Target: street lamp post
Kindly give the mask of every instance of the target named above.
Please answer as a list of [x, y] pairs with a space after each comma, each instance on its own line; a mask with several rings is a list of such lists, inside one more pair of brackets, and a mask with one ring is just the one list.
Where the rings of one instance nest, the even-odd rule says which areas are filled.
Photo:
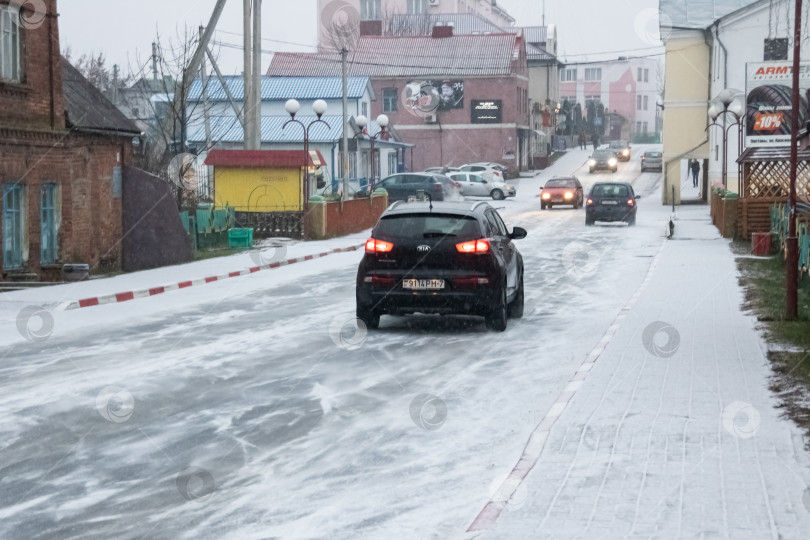
[[[723, 187], [727, 187], [728, 132], [732, 126], [738, 126], [738, 156], [741, 149], [741, 134], [743, 114], [743, 107], [735, 97], [739, 92], [727, 88], [720, 92], [715, 100], [722, 105], [722, 109], [718, 108], [717, 103], [712, 104], [708, 112], [711, 122], [707, 127], [706, 130], [713, 126], [720, 126], [723, 134], [722, 182]], [[731, 115], [734, 121], [727, 124], [726, 121], [727, 115]], [[722, 117], [723, 123], [719, 124], [717, 120]]]
[[[384, 114], [380, 114], [377, 118], [377, 122], [380, 127], [380, 131], [376, 134], [372, 136], [370, 133], [366, 133], [370, 141], [370, 150], [371, 154], [370, 159], [370, 181], [369, 194], [373, 194], [376, 174], [374, 165], [375, 161], [375, 141], [382, 137], [384, 133], [385, 133], [390, 121], [388, 116]], [[361, 115], [356, 118], [356, 123], [363, 133], [364, 132], [369, 123], [367, 117]]]
[[304, 131], [304, 163], [303, 194], [304, 200], [302, 205], [305, 211], [308, 209], [309, 193], [309, 164], [310, 160], [309, 147], [309, 140], [310, 130], [315, 124], [322, 123], [331, 129], [328, 123], [321, 118], [326, 113], [328, 106], [324, 100], [316, 100], [313, 104], [313, 111], [318, 118], [307, 125], [294, 118], [300, 109], [300, 103], [294, 99], [290, 99], [285, 104], [285, 110], [290, 114], [291, 118], [282, 126], [282, 130], [286, 128], [288, 124], [295, 123], [301, 126]]

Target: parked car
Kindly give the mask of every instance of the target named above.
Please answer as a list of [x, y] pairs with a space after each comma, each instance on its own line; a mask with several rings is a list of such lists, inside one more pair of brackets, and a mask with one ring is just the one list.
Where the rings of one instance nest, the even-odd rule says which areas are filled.
[[502, 165], [495, 163], [474, 163], [461, 166], [460, 168], [461, 172], [470, 172], [480, 174], [486, 181], [505, 181], [505, 169]]
[[614, 152], [615, 157], [619, 160], [624, 161], [629, 161], [631, 157], [631, 148], [629, 142], [624, 140], [615, 140], [610, 142], [609, 149]]
[[527, 231], [517, 226], [510, 233], [498, 212], [485, 201], [471, 203], [439, 202], [394, 203], [384, 212], [373, 229], [357, 273], [356, 284], [356, 315], [369, 328], [377, 328], [382, 314], [432, 313], [483, 316], [488, 327], [498, 331], [506, 330], [508, 317], [522, 318], [524, 301], [523, 259], [513, 241], [527, 237]]
[[461, 187], [461, 193], [465, 196], [476, 196], [491, 197], [495, 200], [502, 200], [507, 197], [514, 197], [516, 194], [516, 187], [497, 180], [489, 181], [485, 180], [480, 174], [468, 172], [457, 172], [448, 175], [451, 179], [459, 183]]
[[429, 173], [434, 173], [447, 175], [447, 174], [460, 171], [459, 167], [432, 167], [425, 170], [424, 172]]
[[655, 170], [662, 171], [662, 152], [652, 151], [647, 151], [642, 155], [641, 160], [641, 171], [644, 172], [651, 169]]
[[608, 149], [596, 149], [589, 160], [589, 172], [592, 173], [599, 170], [607, 170], [615, 173], [617, 170], [617, 160], [612, 150]]
[[[409, 197], [417, 196], [421, 191], [430, 196], [432, 200], [439, 201], [461, 196], [461, 185], [444, 175], [429, 173], [400, 173], [385, 178], [375, 184], [375, 188], [384, 188], [388, 192], [389, 202], [408, 200]], [[368, 197], [370, 186], [366, 185], [356, 192], [354, 197]]]
[[583, 186], [575, 176], [569, 177], [556, 177], [548, 180], [542, 189], [541, 200], [541, 209], [551, 208], [555, 205], [573, 205], [574, 209], [582, 208], [584, 201], [584, 193]]
[[592, 225], [597, 221], [611, 222], [623, 221], [632, 226], [636, 224], [637, 202], [641, 197], [635, 194], [632, 186], [628, 183], [597, 182], [591, 187], [586, 203], [586, 225]]

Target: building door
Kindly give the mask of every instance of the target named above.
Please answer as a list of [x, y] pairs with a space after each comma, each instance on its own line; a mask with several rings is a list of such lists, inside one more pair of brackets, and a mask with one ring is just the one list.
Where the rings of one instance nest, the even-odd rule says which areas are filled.
[[22, 185], [3, 185], [3, 269], [8, 270], [21, 268], [23, 263], [22, 256], [22, 250], [24, 234], [23, 228], [22, 197]]

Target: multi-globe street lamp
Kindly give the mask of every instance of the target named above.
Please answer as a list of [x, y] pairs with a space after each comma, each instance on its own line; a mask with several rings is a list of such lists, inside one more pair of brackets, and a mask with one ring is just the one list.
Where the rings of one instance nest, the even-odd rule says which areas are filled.
[[[730, 128], [736, 125], [738, 128], [738, 157], [742, 150], [742, 123], [744, 115], [744, 110], [743, 106], [736, 98], [741, 92], [728, 88], [726, 88], [719, 93], [710, 107], [708, 112], [711, 123], [707, 126], [706, 130], [713, 126], [720, 126], [723, 133], [722, 183], [723, 187], [727, 187], [728, 135]], [[725, 122], [729, 114], [734, 122]], [[722, 118], [722, 123], [717, 122]]]
[[376, 175], [375, 166], [375, 141], [381, 138], [386, 131], [390, 121], [388, 116], [384, 114], [380, 114], [377, 118], [377, 123], [380, 127], [380, 131], [373, 136], [365, 131], [369, 123], [368, 118], [363, 115], [357, 117], [355, 121], [357, 125], [361, 130], [370, 140], [370, 180], [369, 193], [372, 194], [374, 189]]
[[290, 114], [291, 118], [282, 127], [284, 130], [290, 123], [295, 123], [301, 126], [304, 131], [304, 173], [303, 184], [304, 210], [308, 209], [309, 193], [309, 166], [310, 160], [309, 145], [310, 131], [313, 126], [319, 123], [325, 124], [331, 130], [331, 126], [322, 119], [328, 108], [327, 104], [323, 99], [316, 100], [313, 104], [312, 108], [317, 118], [307, 125], [294, 118], [300, 109], [300, 103], [294, 99], [290, 99], [285, 104], [285, 110]]

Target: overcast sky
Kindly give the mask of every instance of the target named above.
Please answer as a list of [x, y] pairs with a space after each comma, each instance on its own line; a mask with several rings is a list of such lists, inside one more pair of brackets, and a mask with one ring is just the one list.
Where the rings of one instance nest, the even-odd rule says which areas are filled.
[[[125, 2], [118, 0], [62, 0], [58, 2], [62, 48], [70, 47], [74, 57], [91, 52], [104, 52], [110, 65], [118, 63], [124, 73], [141, 70], [151, 54], [151, 43], [158, 31], [163, 40], [175, 39], [185, 26], [195, 29], [207, 23], [216, 0], [141, 0]], [[648, 55], [658, 53], [657, 0], [546, 0], [546, 23], [556, 25], [560, 42], [558, 52], [561, 58], [570, 62], [604, 59], [621, 55]], [[263, 48], [267, 51], [290, 50], [312, 51], [316, 42], [317, 23], [316, 0], [263, 0]], [[242, 13], [240, 0], [229, 0], [219, 24], [215, 39], [224, 44], [218, 49], [223, 73], [232, 74], [241, 72], [241, 52], [226, 45], [241, 45]], [[541, 25], [543, 0], [499, 0], [499, 4], [517, 19], [517, 26]], [[269, 65], [270, 53], [266, 53], [263, 65]]]

